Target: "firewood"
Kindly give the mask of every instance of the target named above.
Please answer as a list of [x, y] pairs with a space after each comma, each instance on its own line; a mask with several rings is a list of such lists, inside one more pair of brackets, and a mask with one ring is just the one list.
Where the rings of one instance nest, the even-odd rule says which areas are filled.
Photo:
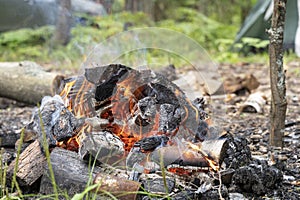
[[[32, 143], [20, 154], [16, 176], [18, 183], [23, 186], [29, 186], [36, 182], [41, 176], [43, 174], [45, 163], [46, 165], [46, 158], [41, 150], [39, 142], [36, 140]], [[16, 162], [16, 158], [9, 166], [7, 172], [9, 181], [10, 180], [12, 180]]]
[[[66, 191], [70, 197], [76, 194], [76, 193], [80, 193], [84, 191], [90, 178], [90, 176], [95, 177], [97, 173], [101, 172], [101, 168], [95, 166], [93, 173], [90, 169], [88, 163], [82, 160], [77, 153], [60, 148], [57, 147], [51, 152], [50, 157], [52, 168], [54, 175], [55, 181], [59, 191]], [[53, 194], [54, 190], [50, 176], [49, 168], [48, 166], [46, 171], [45, 171], [41, 181], [40, 189], [40, 193], [45, 194]]]
[[44, 71], [39, 65], [33, 62], [26, 61], [22, 62], [4, 62], [0, 63], [0, 97], [4, 97], [30, 104], [37, 104], [44, 96], [51, 95], [57, 93], [63, 83], [64, 77], [61, 75]]

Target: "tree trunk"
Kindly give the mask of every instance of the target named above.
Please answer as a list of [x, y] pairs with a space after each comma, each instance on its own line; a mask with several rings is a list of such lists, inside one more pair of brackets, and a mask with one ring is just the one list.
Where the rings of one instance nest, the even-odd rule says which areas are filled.
[[95, 1], [95, 0], [93, 1], [98, 2], [102, 4], [105, 9], [107, 13], [112, 13], [112, 6], [114, 2], [114, 0], [101, 0]]
[[59, 7], [58, 15], [57, 19], [55, 32], [53, 36], [53, 42], [54, 46], [59, 45], [65, 45], [69, 42], [70, 38], [71, 20], [71, 0], [57, 0]]
[[286, 110], [287, 108], [286, 95], [285, 72], [283, 68], [283, 48], [284, 28], [286, 8], [286, 0], [274, 0], [274, 7], [272, 19], [271, 28], [267, 31], [269, 35], [270, 41], [269, 49], [270, 63], [270, 80], [272, 96], [271, 104], [270, 119], [270, 144], [273, 146], [283, 147], [283, 137], [285, 126]]
[[151, 17], [153, 18], [153, 14], [154, 2], [153, 0], [126, 0], [125, 3], [125, 9], [126, 11], [135, 12], [143, 12], [147, 14]]

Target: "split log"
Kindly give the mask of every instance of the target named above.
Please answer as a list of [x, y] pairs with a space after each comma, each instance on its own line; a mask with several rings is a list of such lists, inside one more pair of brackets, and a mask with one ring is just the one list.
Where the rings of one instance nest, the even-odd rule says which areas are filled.
[[[42, 152], [38, 140], [36, 140], [32, 143], [20, 154], [16, 176], [18, 183], [23, 186], [30, 186], [34, 183], [42, 176], [46, 162], [46, 158]], [[16, 162], [16, 158], [9, 166], [8, 168], [7, 175], [9, 180], [12, 180]]]
[[4, 97], [30, 104], [36, 104], [41, 101], [42, 97], [49, 95], [53, 95], [58, 92], [64, 83], [64, 76], [53, 73], [47, 72], [42, 70], [41, 66], [33, 62], [25, 61], [23, 62], [4, 62], [0, 63], [0, 97]]

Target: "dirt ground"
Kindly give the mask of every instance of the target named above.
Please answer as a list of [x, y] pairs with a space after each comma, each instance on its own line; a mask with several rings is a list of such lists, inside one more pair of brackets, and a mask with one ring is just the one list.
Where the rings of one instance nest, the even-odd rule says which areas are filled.
[[[283, 149], [273, 148], [268, 145], [269, 135], [269, 115], [271, 95], [270, 90], [269, 83], [268, 66], [263, 64], [253, 64], [243, 63], [232, 65], [223, 64], [219, 66], [220, 72], [224, 78], [246, 74], [253, 74], [258, 80], [261, 85], [250, 93], [261, 92], [267, 101], [263, 108], [264, 112], [260, 114], [256, 113], [239, 113], [239, 108], [246, 100], [249, 94], [239, 95], [227, 95], [225, 104], [219, 105], [221, 109], [225, 109], [227, 113], [225, 119], [223, 117], [221, 127], [236, 136], [244, 137], [248, 140], [251, 151], [254, 158], [265, 159], [269, 162], [281, 167], [284, 174], [284, 178], [282, 186], [263, 197], [257, 197], [257, 199], [280, 197], [280, 199], [300, 199], [300, 108], [300, 62], [290, 62], [285, 66], [287, 70], [287, 96], [288, 106], [286, 122], [287, 126], [285, 132]], [[31, 115], [34, 107], [25, 105], [21, 103], [5, 99], [0, 97], [0, 138], [8, 134], [19, 135], [20, 129], [30, 121]], [[13, 141], [1, 141], [1, 146], [5, 148], [3, 154], [3, 160], [8, 161], [14, 158], [8, 152], [13, 151]], [[7, 146], [2, 146], [6, 142]]]

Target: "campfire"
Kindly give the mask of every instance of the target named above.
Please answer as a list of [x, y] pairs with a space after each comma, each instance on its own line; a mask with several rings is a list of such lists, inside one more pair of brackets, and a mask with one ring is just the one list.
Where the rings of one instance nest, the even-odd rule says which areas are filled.
[[[251, 155], [246, 140], [232, 137], [214, 124], [205, 108], [205, 102], [203, 98], [192, 100], [188, 99], [180, 88], [163, 76], [150, 70], [143, 70], [139, 71], [119, 64], [86, 68], [83, 75], [67, 79], [64, 88], [59, 94], [52, 97], [44, 97], [40, 106], [34, 113], [32, 121], [25, 127], [25, 142], [30, 145], [20, 154], [18, 181], [25, 186], [31, 186], [40, 181], [39, 193], [50, 194], [55, 190], [50, 177], [51, 173], [49, 165], [45, 172], [41, 169], [46, 163], [45, 153], [50, 147], [50, 159], [56, 182], [59, 188], [66, 191], [71, 195], [82, 192], [89, 182], [90, 176], [97, 185], [91, 192], [102, 196], [110, 193], [120, 199], [135, 199], [155, 195], [162, 197], [192, 199], [204, 198], [215, 199], [228, 197], [228, 188], [236, 188], [241, 191], [253, 192], [260, 195], [280, 182], [282, 174], [275, 168], [269, 167], [267, 163], [259, 163], [253, 164]], [[250, 171], [255, 174], [256, 179], [242, 178]], [[89, 170], [89, 160], [94, 160], [93, 170]], [[265, 186], [264, 181], [264, 176], [268, 176], [270, 183]], [[30, 162], [25, 158], [30, 156], [36, 158]], [[13, 162], [10, 167], [11, 172], [16, 163]], [[261, 171], [257, 172], [259, 164]]]

